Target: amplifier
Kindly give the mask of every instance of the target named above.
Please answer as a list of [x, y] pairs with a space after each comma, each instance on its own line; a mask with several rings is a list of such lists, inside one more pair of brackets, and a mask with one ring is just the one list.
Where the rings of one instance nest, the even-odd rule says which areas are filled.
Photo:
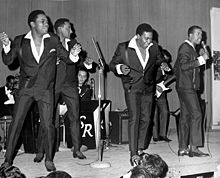
[[111, 143], [118, 144], [123, 144], [128, 143], [128, 112], [122, 111], [110, 111], [109, 116], [110, 121], [112, 126], [110, 128], [110, 136]]

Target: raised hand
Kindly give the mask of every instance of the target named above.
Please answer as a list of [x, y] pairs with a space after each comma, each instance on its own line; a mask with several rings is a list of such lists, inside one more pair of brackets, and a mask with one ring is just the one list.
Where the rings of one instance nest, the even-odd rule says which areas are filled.
[[70, 51], [73, 56], [77, 56], [81, 51], [81, 45], [79, 44], [75, 44], [71, 49], [71, 51]]
[[8, 36], [5, 32], [1, 32], [3, 33], [0, 33], [0, 39], [5, 46], [9, 45], [10, 41]]
[[122, 75], [128, 75], [129, 74], [131, 69], [126, 65], [122, 64], [120, 68], [122, 73], [124, 74]]
[[204, 60], [205, 60], [209, 59], [209, 55], [208, 52], [206, 52], [202, 47], [199, 51], [199, 55], [202, 56], [203, 56]]
[[170, 69], [167, 63], [163, 62], [160, 67], [162, 68], [160, 69], [168, 72], [172, 69]]

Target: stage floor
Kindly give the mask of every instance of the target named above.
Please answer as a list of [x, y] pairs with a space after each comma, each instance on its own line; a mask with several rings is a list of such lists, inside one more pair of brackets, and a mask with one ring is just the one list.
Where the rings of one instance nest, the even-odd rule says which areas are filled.
[[[86, 160], [73, 159], [71, 150], [62, 146], [61, 142], [60, 151], [56, 153], [55, 157], [54, 162], [56, 166], [57, 170], [61, 170], [65, 171], [70, 174], [74, 178], [118, 178], [126, 173], [131, 167], [129, 163], [129, 153], [127, 144], [119, 145], [112, 144], [108, 148], [104, 150], [104, 155], [102, 163], [110, 163], [111, 167], [102, 169], [95, 168], [91, 168], [90, 165], [97, 160], [98, 155], [96, 150], [88, 150], [83, 153], [87, 156]], [[177, 154], [178, 146], [176, 133], [174, 132], [169, 134], [169, 138], [173, 140], [169, 143], [163, 142], [152, 142], [146, 152], [158, 154], [165, 160], [169, 167], [169, 171], [166, 177], [172, 177], [177, 178], [184, 175], [189, 175], [216, 171], [217, 165], [220, 165], [220, 131], [212, 131], [205, 134], [206, 139], [204, 148], [201, 148], [201, 150], [210, 154], [210, 157], [200, 158], [178, 157]], [[19, 155], [15, 158], [14, 165], [20, 169], [26, 176], [28, 178], [35, 178], [48, 175], [43, 162], [39, 163], [34, 163], [33, 160], [35, 155], [19, 152]], [[4, 162], [3, 161], [3, 153], [1, 153], [0, 163]]]

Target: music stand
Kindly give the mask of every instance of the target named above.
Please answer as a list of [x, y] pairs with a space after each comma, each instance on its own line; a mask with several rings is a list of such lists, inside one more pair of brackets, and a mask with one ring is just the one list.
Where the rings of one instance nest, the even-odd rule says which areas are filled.
[[98, 109], [98, 113], [97, 124], [95, 125], [97, 132], [96, 137], [97, 149], [98, 153], [97, 157], [97, 161], [94, 162], [89, 165], [93, 168], [107, 168], [111, 167], [110, 163], [108, 162], [104, 162], [102, 161], [103, 149], [103, 140], [101, 140], [101, 117], [101, 99], [102, 95], [101, 90], [101, 77], [103, 76], [104, 68], [104, 63], [101, 54], [100, 50], [97, 45], [97, 41], [96, 43], [93, 37], [92, 40], [92, 41], [94, 45], [99, 58], [98, 67], [99, 70], [98, 75], [98, 104], [99, 102]]

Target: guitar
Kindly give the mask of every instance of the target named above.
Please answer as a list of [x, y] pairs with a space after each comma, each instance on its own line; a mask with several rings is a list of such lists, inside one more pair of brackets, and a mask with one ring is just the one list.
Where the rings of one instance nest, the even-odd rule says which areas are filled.
[[[155, 84], [157, 85], [156, 90], [156, 94], [155, 94], [158, 99], [162, 94], [164, 91], [168, 91], [166, 92], [173, 90], [170, 88], [165, 87], [167, 86], [174, 82], [176, 78], [174, 74], [173, 76], [167, 79], [160, 82], [161, 83]], [[160, 88], [160, 90], [157, 89]]]

